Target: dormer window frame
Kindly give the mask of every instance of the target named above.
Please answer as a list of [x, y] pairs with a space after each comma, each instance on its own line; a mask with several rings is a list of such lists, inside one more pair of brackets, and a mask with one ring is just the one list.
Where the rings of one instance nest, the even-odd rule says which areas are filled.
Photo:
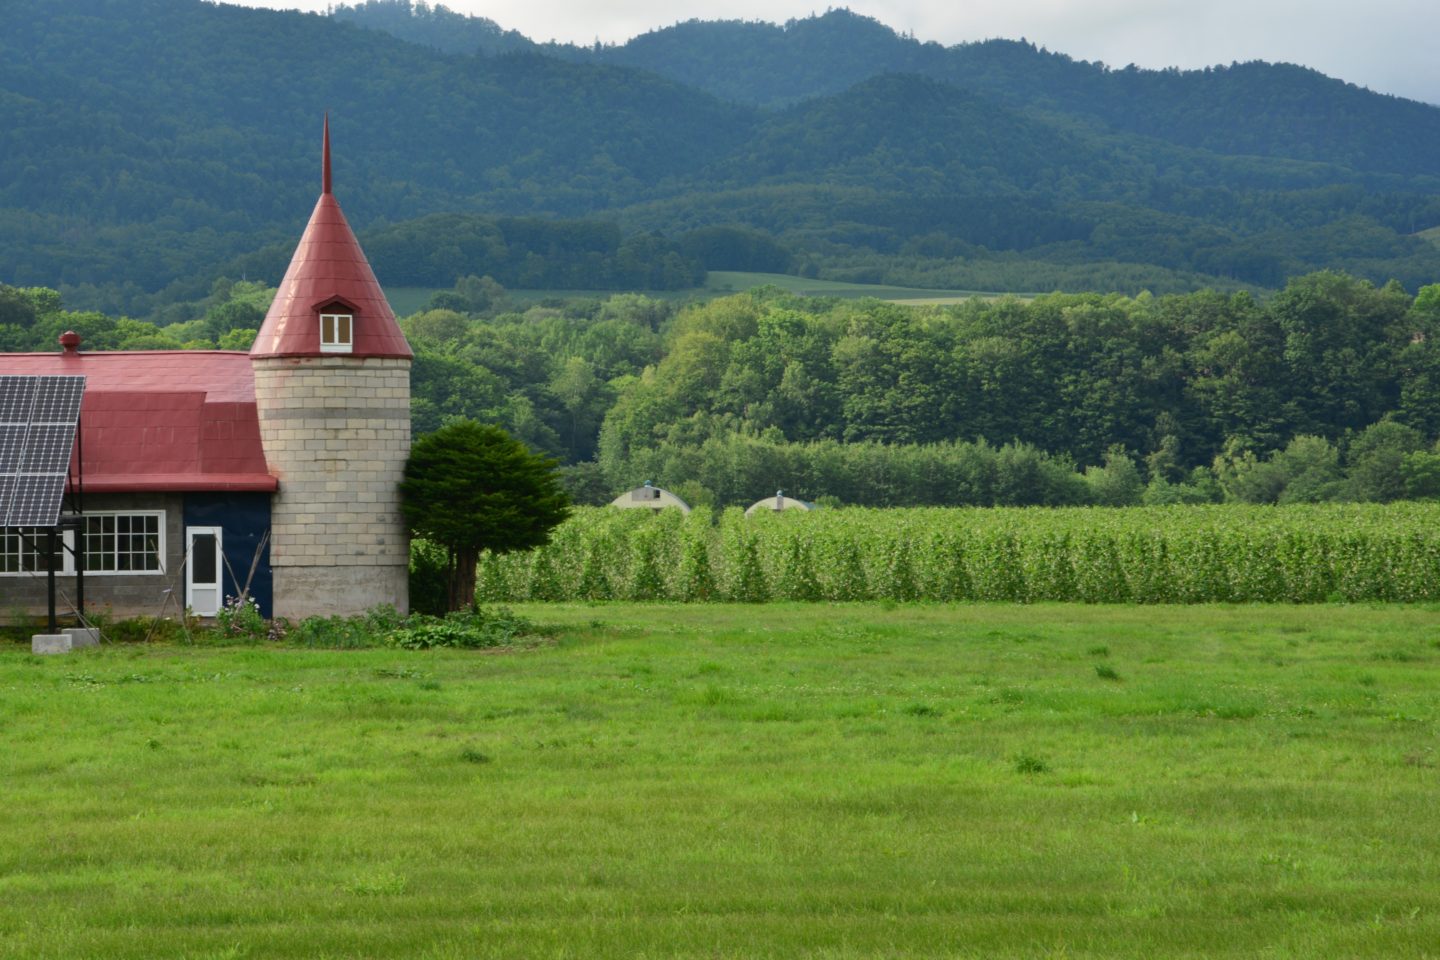
[[356, 311], [352, 304], [342, 299], [337, 298], [325, 302], [317, 307], [318, 337], [318, 344], [320, 353], [349, 354], [354, 352], [355, 317]]

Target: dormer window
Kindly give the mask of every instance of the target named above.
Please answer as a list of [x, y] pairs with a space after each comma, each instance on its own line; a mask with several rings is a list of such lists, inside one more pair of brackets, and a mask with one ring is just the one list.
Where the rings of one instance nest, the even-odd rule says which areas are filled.
[[319, 314], [320, 328], [320, 336], [319, 343], [320, 351], [326, 353], [351, 353], [353, 348], [353, 313], [333, 313], [323, 312]]

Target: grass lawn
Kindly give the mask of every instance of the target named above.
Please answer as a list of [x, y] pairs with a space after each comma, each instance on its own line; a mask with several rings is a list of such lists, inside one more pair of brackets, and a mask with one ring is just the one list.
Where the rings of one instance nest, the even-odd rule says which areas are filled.
[[554, 605], [516, 608], [554, 631], [553, 641], [506, 652], [116, 646], [48, 659], [0, 645], [0, 956], [33, 958], [730, 957], [1419, 957], [1440, 955], [1440, 819], [1436, 692], [1440, 687], [1440, 614], [1417, 607], [745, 606]]

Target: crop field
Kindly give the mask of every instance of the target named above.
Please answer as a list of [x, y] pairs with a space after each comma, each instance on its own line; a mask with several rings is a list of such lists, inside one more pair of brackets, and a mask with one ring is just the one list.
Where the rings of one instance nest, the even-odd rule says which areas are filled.
[[[942, 304], [960, 302], [976, 296], [995, 297], [1002, 294], [963, 290], [944, 290], [811, 279], [788, 275], [729, 271], [711, 271], [704, 287], [657, 291], [635, 291], [656, 299], [680, 301], [704, 301], [769, 285], [803, 296], [844, 298], [849, 299], [869, 297], [901, 303], [922, 304]], [[515, 289], [506, 289], [513, 306], [523, 309], [545, 299], [566, 298], [606, 298], [627, 291], [570, 289]], [[387, 286], [384, 292], [398, 316], [406, 316], [423, 310], [425, 303], [442, 288]]]
[[1435, 869], [1440, 623], [1436, 608], [1380, 606], [603, 605], [517, 607], [546, 628], [539, 639], [502, 651], [118, 645], [50, 659], [0, 645], [0, 956], [17, 958], [924, 957], [1430, 957], [1440, 943], [1440, 880]]
[[951, 289], [934, 289], [825, 280], [778, 274], [720, 271], [710, 271], [705, 289], [714, 295], [742, 292], [764, 285], [772, 285], [801, 296], [820, 297], [860, 298], [869, 297], [901, 303], [932, 304], [955, 303], [975, 297], [994, 297], [1003, 295], [991, 292]]
[[745, 516], [738, 510], [726, 511], [715, 524], [708, 514], [594, 508], [578, 510], [542, 551], [483, 559], [479, 576], [481, 596], [494, 601], [606, 599], [761, 602], [768, 600], [825, 601], [890, 600], [1142, 603], [1440, 601], [1440, 504], [1274, 506], [1226, 506], [1104, 509], [851, 509]]

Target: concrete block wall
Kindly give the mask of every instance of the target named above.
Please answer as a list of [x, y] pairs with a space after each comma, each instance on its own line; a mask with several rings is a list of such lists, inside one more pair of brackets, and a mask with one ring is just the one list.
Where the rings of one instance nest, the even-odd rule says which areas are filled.
[[[185, 580], [183, 571], [184, 543], [182, 496], [178, 494], [155, 493], [97, 494], [85, 494], [84, 503], [86, 513], [164, 511], [164, 572], [126, 573], [91, 571], [85, 576], [85, 597], [87, 612], [102, 611], [116, 617], [168, 615], [177, 616], [184, 603]], [[47, 612], [47, 577], [42, 574], [0, 575], [0, 622], [23, 617], [39, 617]], [[58, 616], [66, 618], [73, 614], [73, 603], [77, 594], [75, 577], [62, 575], [56, 578]]]
[[278, 477], [280, 488], [272, 503], [270, 556], [274, 579], [274, 615], [294, 619], [312, 615], [350, 615], [384, 602], [408, 611], [408, 537], [400, 510], [399, 488], [410, 447], [409, 360], [330, 356], [311, 358], [259, 358], [254, 361], [256, 395], [262, 441], [270, 470]]

